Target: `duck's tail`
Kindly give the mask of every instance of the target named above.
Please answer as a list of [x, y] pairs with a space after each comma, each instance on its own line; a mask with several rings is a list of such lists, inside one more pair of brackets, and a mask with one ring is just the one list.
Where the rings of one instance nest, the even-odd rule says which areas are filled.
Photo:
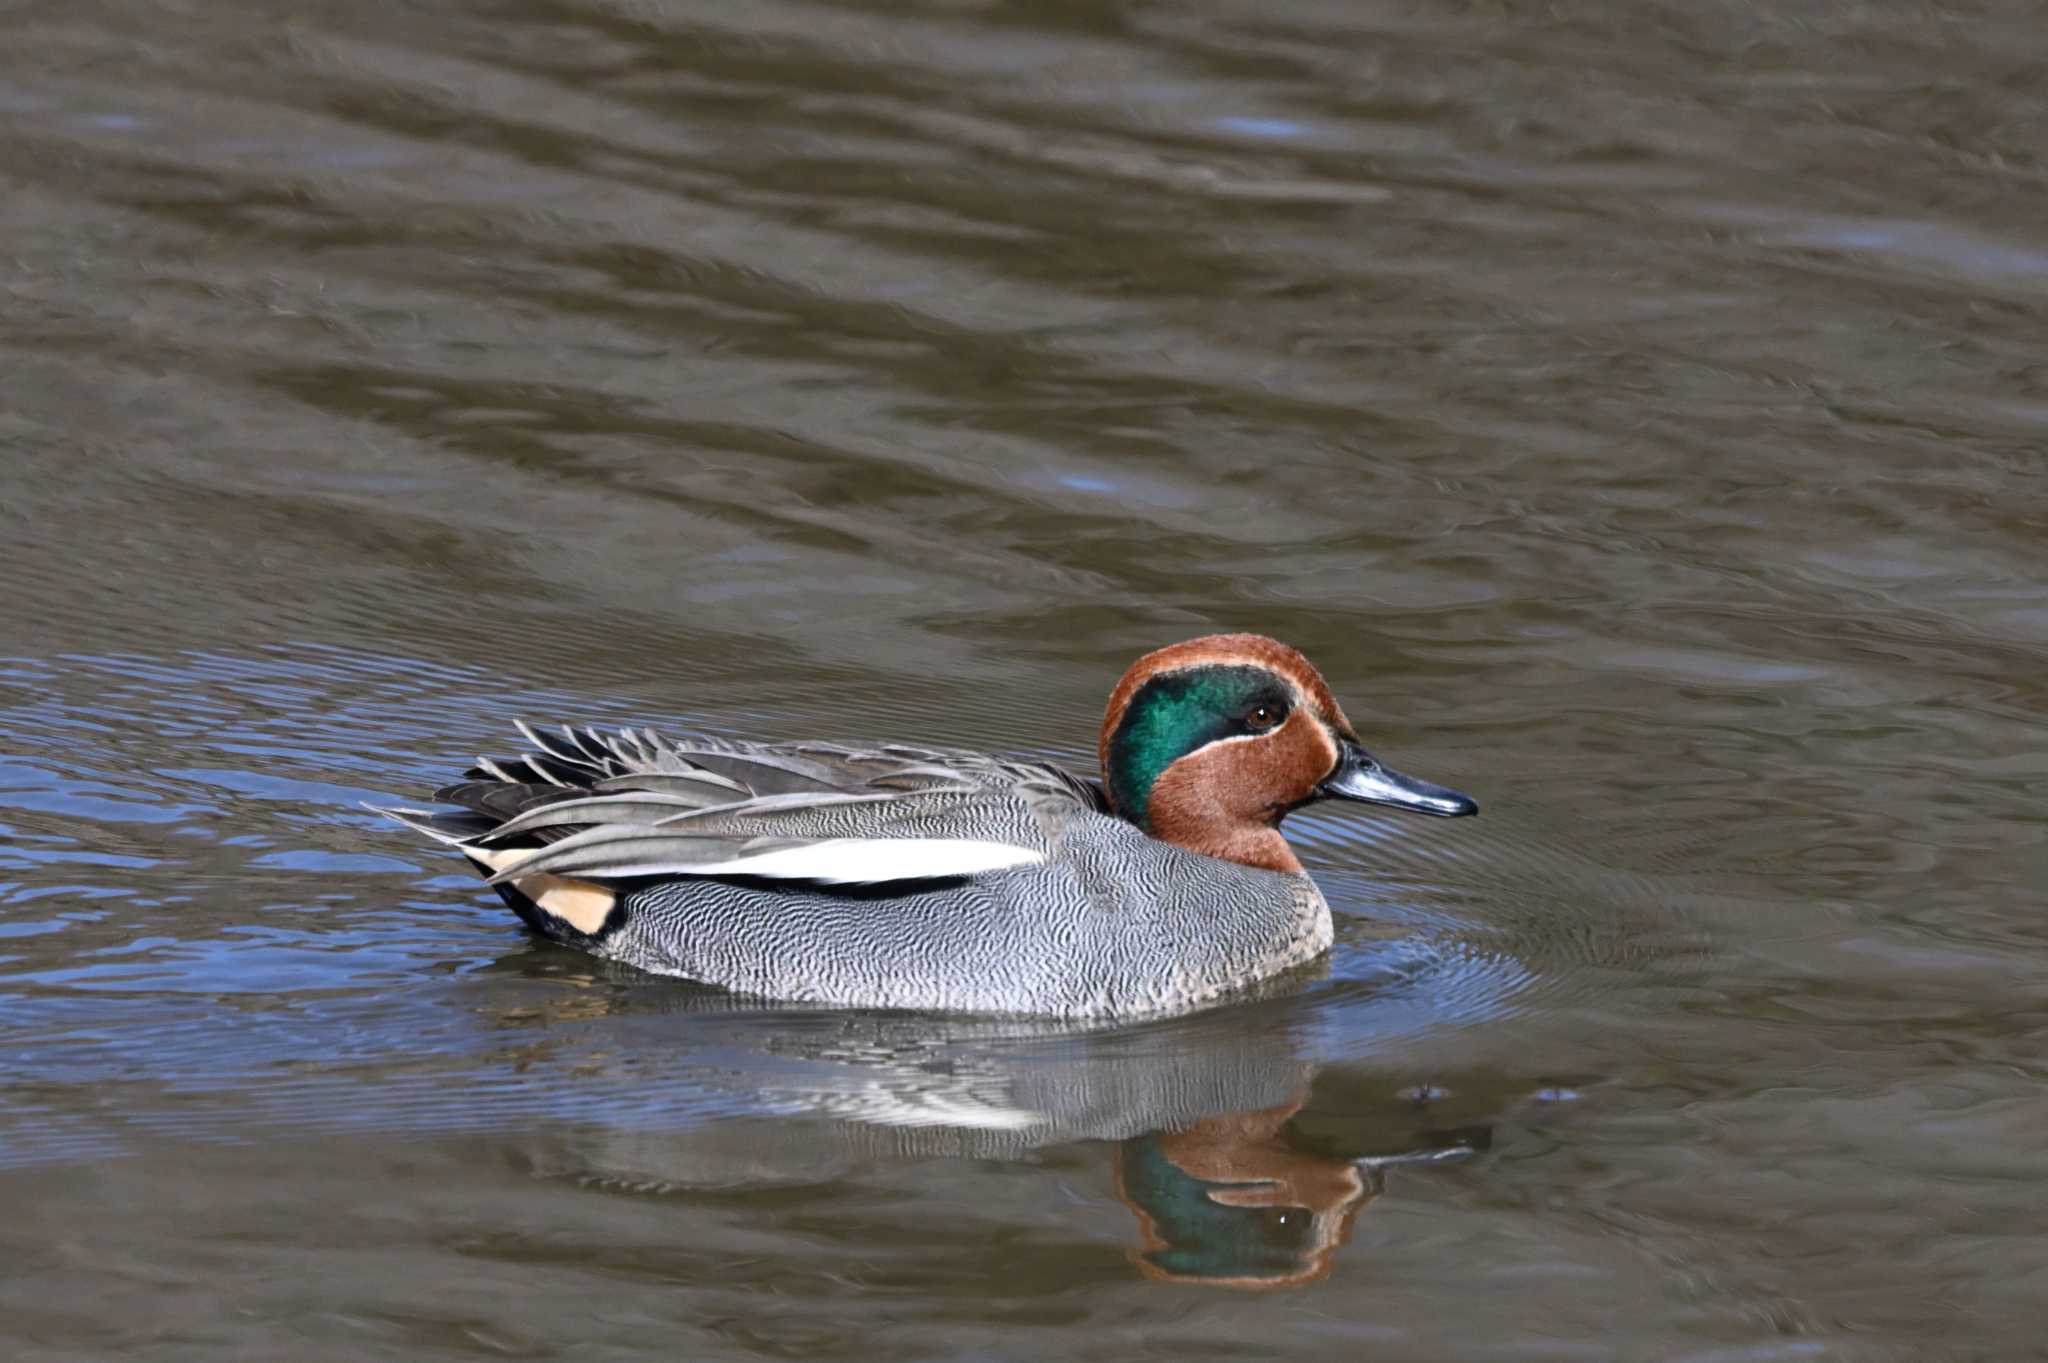
[[[419, 834], [460, 851], [516, 914], [533, 930], [553, 940], [589, 949], [617, 928], [622, 917], [618, 893], [611, 886], [543, 872], [497, 879], [547, 845], [540, 835], [505, 846], [480, 845], [504, 820], [471, 808], [455, 812], [435, 812], [405, 807], [365, 805], [366, 809], [398, 821]], [[437, 797], [450, 798], [446, 789]]]

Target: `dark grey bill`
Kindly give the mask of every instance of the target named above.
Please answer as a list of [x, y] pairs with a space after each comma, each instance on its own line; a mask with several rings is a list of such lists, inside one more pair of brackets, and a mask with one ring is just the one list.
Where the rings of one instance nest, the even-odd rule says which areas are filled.
[[1442, 817], [1477, 815], [1478, 805], [1473, 799], [1455, 790], [1400, 773], [1382, 764], [1355, 742], [1343, 741], [1340, 759], [1334, 772], [1318, 787], [1319, 795], [1403, 808]]

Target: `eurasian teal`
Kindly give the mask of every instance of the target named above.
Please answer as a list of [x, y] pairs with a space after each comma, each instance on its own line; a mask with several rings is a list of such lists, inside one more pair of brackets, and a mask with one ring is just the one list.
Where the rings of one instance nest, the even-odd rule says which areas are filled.
[[1114, 688], [1099, 734], [1100, 785], [1052, 765], [968, 751], [816, 742], [765, 743], [566, 728], [556, 737], [519, 725], [534, 751], [499, 763], [487, 759], [435, 796], [461, 812], [383, 811], [465, 854], [533, 930], [603, 957], [768, 998], [853, 1006], [1113, 1019], [1202, 1006], [1319, 955], [1332, 943], [1331, 911], [1278, 829], [1285, 813], [1326, 796], [1456, 817], [1477, 812], [1470, 797], [1387, 769], [1365, 750], [1317, 670], [1298, 652], [1261, 635], [1225, 634], [1192, 639], [1142, 656]]

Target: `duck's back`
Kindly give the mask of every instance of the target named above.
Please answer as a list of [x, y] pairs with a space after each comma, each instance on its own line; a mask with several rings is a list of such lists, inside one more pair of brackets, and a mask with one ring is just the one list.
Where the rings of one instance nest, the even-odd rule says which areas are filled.
[[819, 744], [772, 745], [565, 730], [559, 740], [526, 730], [537, 751], [507, 762], [482, 762], [465, 783], [438, 792], [465, 813], [402, 818], [466, 852], [535, 929], [608, 958], [760, 996], [846, 1005], [1103, 1017], [1190, 1007], [1314, 957], [1330, 944], [1329, 910], [1307, 876], [1248, 868], [1158, 842], [1108, 812], [1097, 788], [1053, 766], [954, 751]]

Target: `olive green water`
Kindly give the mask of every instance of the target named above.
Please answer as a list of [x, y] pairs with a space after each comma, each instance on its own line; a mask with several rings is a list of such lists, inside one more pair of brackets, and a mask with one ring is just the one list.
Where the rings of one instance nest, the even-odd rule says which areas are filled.
[[[2047, 36], [2033, 5], [1364, 4], [266, 3], [12, 5], [0, 19], [0, 1345], [7, 1359], [1929, 1359], [2034, 1357], [2048, 1303], [2042, 1038], [2048, 1015], [2048, 668]], [[533, 943], [463, 869], [357, 807], [423, 795], [522, 716], [985, 745], [1089, 763], [1102, 698], [1139, 651], [1219, 626], [1272, 632], [1315, 658], [1378, 752], [1483, 802], [1476, 822], [1317, 809], [1289, 823], [1340, 924], [1328, 965], [1268, 999], [1109, 1033], [754, 1007]]]

